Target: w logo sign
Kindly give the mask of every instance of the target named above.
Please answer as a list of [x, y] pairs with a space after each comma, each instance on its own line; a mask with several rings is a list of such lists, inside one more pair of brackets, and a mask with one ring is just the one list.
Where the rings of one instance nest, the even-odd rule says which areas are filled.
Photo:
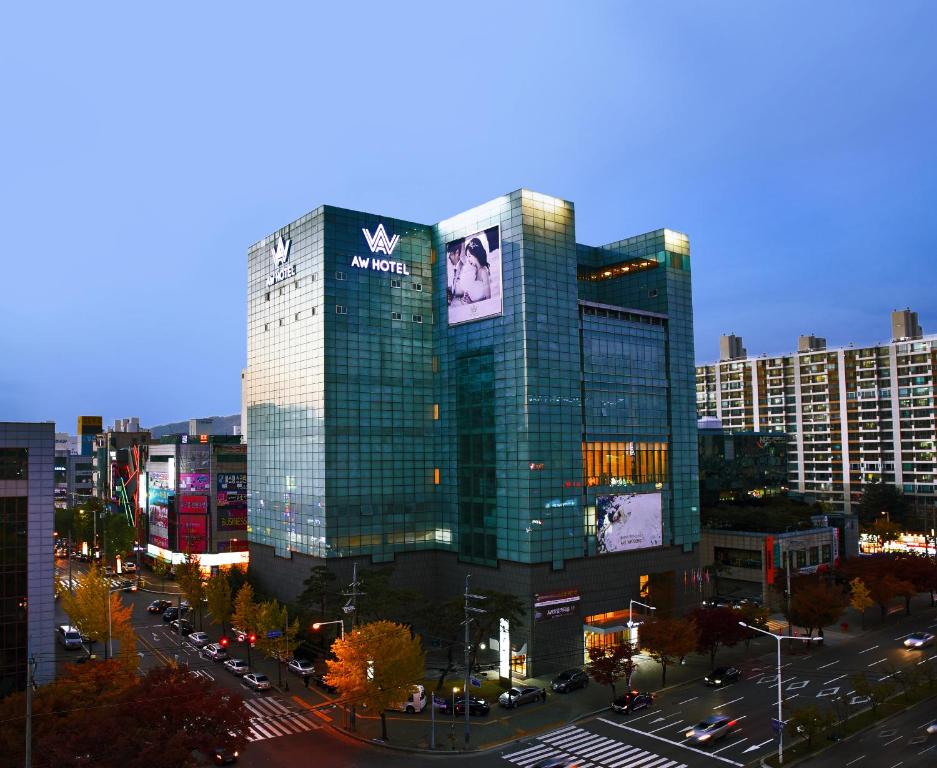
[[382, 224], [380, 224], [372, 237], [368, 229], [364, 228], [362, 230], [372, 253], [384, 252], [388, 256], [392, 254], [399, 240], [399, 235], [394, 235], [393, 238], [389, 238]]
[[282, 236], [279, 236], [275, 247], [270, 249], [270, 254], [273, 259], [275, 264], [275, 268], [278, 268], [286, 263], [289, 259], [289, 255], [291, 243], [291, 239], [289, 239], [284, 242]]

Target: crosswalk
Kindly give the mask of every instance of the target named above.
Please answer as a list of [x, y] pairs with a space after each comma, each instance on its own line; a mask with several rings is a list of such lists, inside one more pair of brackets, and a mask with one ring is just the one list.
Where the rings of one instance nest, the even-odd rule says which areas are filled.
[[601, 735], [595, 734], [575, 726], [569, 726], [539, 737], [539, 744], [519, 751], [504, 755], [504, 759], [522, 768], [530, 768], [543, 759], [558, 757], [576, 758], [581, 761], [575, 764], [580, 768], [687, 768], [686, 764], [643, 750]]
[[248, 733], [248, 741], [251, 742], [305, 732], [322, 727], [315, 722], [311, 714], [292, 710], [273, 698], [263, 697], [244, 701], [244, 705], [251, 714], [251, 722]]

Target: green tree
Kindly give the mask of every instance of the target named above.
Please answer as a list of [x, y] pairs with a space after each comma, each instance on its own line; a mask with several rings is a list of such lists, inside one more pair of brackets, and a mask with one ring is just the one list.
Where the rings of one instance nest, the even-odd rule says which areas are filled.
[[648, 620], [640, 626], [639, 637], [642, 648], [662, 667], [662, 687], [666, 685], [666, 677], [667, 667], [674, 662], [678, 662], [696, 649], [699, 637], [699, 631], [693, 620], [686, 618], [664, 618]]
[[871, 524], [880, 517], [884, 517], [894, 523], [904, 523], [908, 508], [908, 502], [903, 493], [894, 485], [883, 483], [870, 483], [864, 485], [858, 508], [860, 523]]
[[787, 723], [787, 728], [792, 734], [804, 737], [809, 748], [812, 744], [814, 739], [829, 729], [834, 724], [835, 718], [832, 712], [828, 710], [820, 710], [815, 706], [811, 705], [794, 710]]
[[162, 590], [165, 591], [166, 580], [172, 570], [172, 567], [170, 562], [158, 556], [153, 563], [152, 569], [154, 573], [162, 582]]
[[387, 741], [386, 709], [407, 699], [414, 684], [423, 677], [425, 660], [419, 636], [412, 635], [407, 627], [393, 622], [379, 621], [362, 625], [333, 644], [334, 659], [327, 659], [326, 682], [338, 688], [347, 700], [364, 703], [371, 711], [380, 713], [383, 739]]
[[197, 556], [187, 554], [185, 560], [176, 567], [177, 581], [183, 593], [190, 604], [197, 611], [199, 619], [199, 626], [201, 630], [203, 623], [203, 609], [206, 590], [204, 576]]
[[[275, 659], [280, 663], [288, 661], [293, 652], [299, 644], [296, 638], [299, 632], [299, 622], [297, 617], [289, 623], [287, 607], [271, 599], [260, 604], [257, 610], [257, 646], [267, 657]], [[270, 631], [283, 633], [278, 637], [272, 638], [266, 637]]]
[[870, 591], [862, 579], [857, 577], [850, 581], [850, 606], [860, 614], [861, 629], [865, 629], [865, 612], [867, 608], [873, 606], [874, 602], [871, 598]]
[[453, 597], [441, 604], [427, 604], [425, 612], [420, 624], [428, 629], [426, 637], [437, 642], [445, 652], [446, 656], [445, 666], [441, 668], [436, 687], [436, 691], [441, 691], [445, 685], [447, 677], [456, 670], [456, 662], [455, 653], [457, 649], [461, 651], [464, 640], [463, 627], [464, 614], [462, 598]]
[[805, 628], [812, 637], [814, 629], [818, 630], [821, 638], [823, 634], [823, 628], [837, 621], [841, 616], [846, 604], [846, 599], [841, 589], [813, 576], [799, 577], [792, 582], [791, 613], [789, 620], [795, 625]]
[[[235, 599], [233, 613], [231, 619], [232, 625], [249, 635], [257, 631], [259, 605], [255, 602], [253, 588], [249, 582], [245, 582], [238, 591]], [[249, 666], [251, 661], [251, 644], [249, 638], [245, 640], [247, 648]]]
[[877, 713], [878, 709], [894, 692], [895, 684], [889, 680], [875, 682], [866, 678], [863, 673], [858, 673], [851, 677], [852, 686], [857, 696], [868, 698], [874, 717]]
[[232, 614], [232, 594], [231, 587], [228, 577], [222, 570], [218, 569], [211, 574], [205, 586], [205, 595], [207, 602], [207, 608], [213, 619], [221, 625], [222, 632], [224, 636], [226, 625]]
[[62, 596], [62, 606], [73, 624], [88, 640], [93, 650], [94, 644], [106, 638], [108, 629], [107, 614], [109, 595], [109, 583], [96, 563], [92, 563], [85, 575], [71, 593], [66, 592]]
[[[767, 631], [769, 628], [769, 611], [762, 606], [751, 603], [744, 603], [738, 612], [739, 620], [744, 622], [750, 627], [755, 627]], [[746, 632], [744, 640], [747, 650], [750, 646], [751, 641], [759, 633], [751, 630]]]
[[621, 643], [610, 647], [593, 646], [588, 649], [588, 653], [590, 661], [586, 669], [594, 681], [601, 685], [610, 685], [613, 700], [616, 695], [616, 683], [624, 679], [629, 689], [631, 679], [638, 665], [634, 660], [637, 650], [631, 643]]
[[321, 565], [311, 567], [310, 574], [303, 582], [304, 588], [297, 599], [298, 607], [311, 612], [315, 612], [320, 619], [324, 619], [329, 615], [330, 603], [337, 599], [340, 594], [335, 584], [336, 576], [328, 567]]

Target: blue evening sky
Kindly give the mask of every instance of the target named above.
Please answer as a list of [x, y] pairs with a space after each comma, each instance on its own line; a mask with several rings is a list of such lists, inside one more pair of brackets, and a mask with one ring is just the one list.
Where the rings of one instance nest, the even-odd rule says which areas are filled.
[[697, 361], [716, 358], [719, 333], [740, 333], [751, 354], [791, 352], [799, 334], [815, 333], [835, 344], [886, 340], [893, 307], [917, 309], [925, 332], [937, 330], [937, 261], [932, 236], [937, 188], [937, 3], [904, 1], [780, 2], [436, 2], [419, 3], [13, 3], [0, 10], [0, 97], [0, 208], [4, 243], [0, 282], [0, 420], [53, 420], [74, 433], [76, 415], [139, 416], [144, 424], [240, 411], [239, 373], [245, 361], [245, 251], [251, 243], [323, 202], [430, 223], [522, 186], [575, 201], [579, 242], [598, 244], [665, 226], [690, 234], [693, 263]]

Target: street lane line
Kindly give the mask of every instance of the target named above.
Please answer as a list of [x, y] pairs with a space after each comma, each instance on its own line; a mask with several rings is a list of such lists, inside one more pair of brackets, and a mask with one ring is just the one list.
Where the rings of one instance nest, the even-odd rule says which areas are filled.
[[817, 668], [819, 669], [823, 669], [836, 664], [841, 660], [837, 660], [821, 666]]
[[608, 739], [606, 744], [588, 752], [581, 753], [580, 756], [591, 760], [602, 761], [609, 759], [620, 757], [622, 753], [622, 747], [628, 746], [614, 740]]
[[883, 747], [895, 742], [901, 740], [902, 736], [898, 736], [893, 739], [889, 740], [889, 741], [882, 744]]
[[698, 699], [700, 697], [696, 696], [686, 700], [679, 702], [678, 705], [682, 705]]
[[894, 638], [895, 641], [901, 640], [910, 636], [913, 633], [908, 633], [901, 636]]
[[888, 660], [887, 657], [886, 657], [874, 662], [873, 662], [866, 666], [870, 667], [874, 666], [878, 664], [886, 662]]
[[748, 740], [748, 737], [744, 737], [723, 747], [718, 750], [714, 750], [712, 754], [716, 754], [732, 747], [736, 746], [741, 743]]
[[647, 732], [648, 735], [656, 733], [657, 731], [665, 729], [675, 725], [681, 725], [686, 721], [681, 720], [671, 723], [667, 724], [658, 728]]
[[858, 652], [857, 656], [858, 655], [860, 655], [880, 647], [879, 645], [874, 645], [862, 651]]
[[825, 686], [833, 683], [848, 676], [844, 674], [836, 678], [834, 678], [822, 684]]
[[732, 760], [728, 758], [712, 754], [703, 750], [685, 745], [667, 738], [648, 733], [643, 732], [624, 724], [615, 722], [601, 717], [596, 719], [607, 724], [630, 732], [636, 734], [667, 743], [710, 758], [740, 768], [744, 768], [744, 764]]
[[857, 762], [858, 762], [866, 757], [866, 755], [863, 755], [859, 757], [847, 763], [846, 762], [846, 766], [849, 766]]
[[742, 700], [744, 696], [731, 701], [718, 705], [713, 708], [715, 710]]
[[903, 765], [903, 761], [901, 761], [889, 767], [892, 768], [899, 768], [897, 767]]

